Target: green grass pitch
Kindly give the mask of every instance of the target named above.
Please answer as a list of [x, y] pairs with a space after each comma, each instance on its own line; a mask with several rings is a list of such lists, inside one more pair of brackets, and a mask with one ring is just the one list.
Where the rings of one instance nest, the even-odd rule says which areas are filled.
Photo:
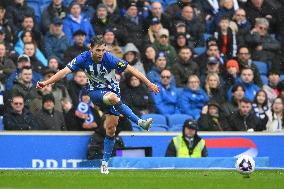
[[182, 188], [191, 189], [214, 189], [220, 188], [225, 189], [260, 189], [265, 188], [274, 189], [280, 189], [284, 188], [284, 170], [257, 170], [248, 178], [243, 178], [243, 176], [234, 171], [192, 170], [109, 170], [111, 171], [109, 175], [104, 175], [100, 174], [99, 170], [43, 170], [3, 171], [0, 171], [0, 189], [73, 189], [97, 189], [151, 189], [184, 189]]

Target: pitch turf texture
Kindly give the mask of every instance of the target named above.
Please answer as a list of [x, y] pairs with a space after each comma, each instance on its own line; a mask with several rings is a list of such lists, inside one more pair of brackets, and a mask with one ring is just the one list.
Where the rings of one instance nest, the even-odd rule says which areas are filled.
[[48, 189], [52, 188], [57, 189], [79, 189], [88, 188], [92, 189], [96, 188], [101, 189], [144, 189], [148, 188], [155, 189], [184, 189], [182, 188], [191, 189], [208, 189], [212, 188], [233, 189], [245, 189], [249, 188], [254, 189], [260, 189], [264, 188], [271, 189], [284, 189], [284, 170], [260, 170], [256, 171], [248, 178], [243, 178], [243, 176], [234, 171], [193, 170], [111, 170], [109, 175], [101, 175], [98, 170], [39, 170], [35, 171], [31, 170], [27, 171], [1, 171], [0, 173], [0, 189]]

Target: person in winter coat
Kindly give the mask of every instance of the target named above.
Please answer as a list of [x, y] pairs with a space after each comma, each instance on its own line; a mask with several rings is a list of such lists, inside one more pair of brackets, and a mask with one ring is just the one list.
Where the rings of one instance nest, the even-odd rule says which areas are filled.
[[210, 100], [214, 100], [215, 101], [219, 104], [221, 104], [225, 103], [226, 100], [224, 91], [221, 86], [220, 79], [217, 73], [209, 73], [207, 76], [205, 83], [204, 88]]
[[273, 102], [271, 107], [271, 111], [268, 114], [268, 121], [266, 127], [266, 128], [268, 132], [279, 132], [283, 131], [283, 127], [284, 121], [283, 122], [284, 117], [284, 113], [283, 109], [284, 107], [284, 103], [282, 98], [277, 97]]
[[0, 44], [0, 82], [4, 83], [3, 82], [8, 78], [8, 76], [16, 70], [16, 67], [14, 63], [11, 59], [6, 56], [6, 48], [5, 44], [1, 43]]
[[86, 45], [90, 43], [91, 38], [95, 35], [95, 33], [90, 23], [90, 21], [81, 14], [81, 9], [80, 5], [76, 2], [73, 2], [70, 6], [70, 14], [67, 16], [66, 17], [63, 22], [63, 30], [65, 34], [68, 38], [69, 40], [72, 44], [74, 43], [73, 34], [75, 32], [78, 30], [83, 30], [86, 34], [86, 39], [85, 43]]
[[279, 91], [281, 91], [278, 89], [280, 85], [284, 86], [280, 81], [280, 72], [277, 70], [273, 70], [273, 69], [269, 71], [268, 76], [268, 84], [263, 86], [263, 89], [266, 93], [268, 97], [268, 106], [270, 107], [275, 98], [279, 95]]
[[155, 112], [155, 108], [153, 100], [147, 89], [143, 86], [141, 81], [134, 76], [133, 76], [129, 74], [125, 74], [125, 80], [126, 84], [122, 91], [121, 90], [122, 101], [126, 104], [132, 109], [134, 113], [140, 116], [144, 114], [154, 113]]
[[167, 148], [165, 156], [168, 157], [181, 157], [186, 158], [184, 157], [192, 158], [196, 158], [207, 157], [208, 153], [205, 142], [197, 133], [198, 127], [197, 123], [193, 120], [187, 119], [184, 123], [183, 127], [182, 134], [179, 135], [173, 138], [169, 144]]
[[171, 78], [172, 78], [170, 70], [164, 69], [161, 73], [160, 79], [161, 77], [161, 83], [158, 84], [160, 88], [160, 93], [155, 95], [153, 94], [152, 96], [154, 100], [155, 106], [159, 114], [168, 115], [180, 113], [180, 111], [178, 105], [178, 93], [176, 87], [172, 84], [171, 83]]
[[143, 64], [144, 68], [147, 74], [149, 72], [152, 67], [153, 65], [154, 67], [156, 55], [157, 54], [155, 48], [154, 50], [153, 46], [150, 45], [146, 47], [144, 51], [145, 54], [142, 55], [141, 60]]
[[185, 87], [187, 83], [188, 77], [189, 75], [194, 74], [199, 74], [199, 68], [197, 64], [197, 63], [192, 60], [193, 56], [193, 53], [191, 48], [185, 46], [181, 48], [178, 54], [178, 58], [176, 63], [175, 63], [171, 69], [173, 74], [175, 78], [177, 87]]
[[210, 100], [207, 104], [207, 105], [203, 107], [200, 118], [198, 120], [198, 125], [200, 130], [203, 131], [229, 131], [231, 130], [230, 126], [226, 117], [223, 113], [221, 108], [219, 104], [213, 100]]
[[179, 99], [180, 105], [181, 113], [190, 115], [191, 116], [196, 120], [200, 117], [200, 114], [201, 110], [205, 104], [208, 100], [208, 97], [206, 93], [200, 86], [200, 80], [197, 75], [190, 75], [188, 79], [188, 84], [186, 88], [185, 87]]
[[8, 111], [4, 114], [3, 118], [4, 128], [6, 130], [35, 130], [39, 128], [39, 124], [38, 123], [34, 117], [29, 111], [28, 109], [24, 108], [24, 97], [20, 94], [18, 94], [14, 93], [11, 102], [11, 108], [8, 108]]
[[261, 127], [260, 119], [256, 116], [252, 109], [252, 103], [249, 99], [245, 98], [243, 98], [240, 102], [240, 106], [238, 111], [232, 114], [229, 118], [229, 122], [231, 127], [233, 131], [245, 131], [250, 132], [259, 131]]
[[109, 28], [105, 30], [103, 36], [109, 51], [116, 56], [121, 59], [122, 57], [123, 59], [123, 53], [122, 49], [119, 45], [116, 37], [115, 31], [114, 29], [116, 28]]
[[38, 112], [35, 114], [35, 118], [36, 118], [39, 124], [39, 130], [55, 130], [59, 131], [62, 130], [66, 130], [66, 127], [64, 119], [62, 112], [60, 112], [54, 109], [55, 100], [52, 94], [46, 94], [48, 95], [44, 95], [42, 99], [42, 109]]
[[64, 62], [64, 53], [70, 45], [70, 43], [68, 39], [64, 33], [62, 29], [63, 27], [63, 22], [58, 18], [54, 18], [54, 19], [51, 25], [50, 26], [50, 31], [45, 35], [44, 40], [45, 49], [45, 53], [48, 59], [52, 56], [56, 56], [59, 61], [60, 66], [61, 65], [65, 65]]
[[260, 120], [261, 124], [261, 127], [259, 129], [260, 131], [265, 130], [266, 130], [266, 126], [268, 119], [268, 113], [270, 109], [268, 106], [268, 97], [265, 91], [261, 89], [256, 93], [252, 106], [254, 111], [256, 115]]
[[140, 53], [139, 51], [133, 43], [128, 43], [125, 47], [125, 52], [123, 58], [124, 59], [132, 66], [134, 67], [143, 74], [146, 75], [144, 67], [140, 60]]

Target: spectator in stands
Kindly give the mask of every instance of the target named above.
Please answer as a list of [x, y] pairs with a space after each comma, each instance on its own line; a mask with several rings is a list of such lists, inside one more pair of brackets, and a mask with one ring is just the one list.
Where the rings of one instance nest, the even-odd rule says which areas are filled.
[[144, 114], [154, 113], [155, 112], [155, 108], [154, 103], [152, 97], [139, 79], [134, 76], [130, 74], [125, 74], [125, 79], [126, 85], [121, 92], [122, 94], [122, 101], [126, 104], [132, 109], [134, 113], [140, 116]]
[[118, 16], [120, 15], [118, 14], [120, 14], [118, 5], [117, 0], [102, 0], [102, 3], [107, 7], [107, 11], [108, 13], [111, 17]]
[[[35, 43], [31, 42], [28, 42], [24, 44], [24, 54], [28, 56], [29, 56], [31, 64], [32, 69], [37, 72], [39, 73], [43, 73], [44, 71], [47, 67], [47, 62], [46, 65], [43, 64], [41, 60], [36, 57], [36, 49], [37, 47]], [[46, 62], [48, 61], [45, 58]]]
[[164, 69], [161, 73], [160, 79], [162, 83], [158, 84], [160, 88], [160, 93], [156, 95], [152, 95], [152, 96], [154, 100], [155, 106], [159, 114], [168, 115], [179, 113], [180, 113], [180, 111], [178, 105], [178, 93], [176, 88], [171, 82], [172, 75], [169, 69]]
[[205, 104], [208, 100], [208, 97], [206, 93], [200, 86], [200, 80], [198, 76], [193, 74], [188, 77], [188, 84], [181, 94], [179, 102], [180, 104], [181, 113], [187, 114], [191, 116], [192, 116], [193, 119], [197, 120], [200, 116], [201, 109], [202, 109]]
[[226, 100], [225, 95], [225, 91], [223, 91], [220, 81], [220, 79], [217, 73], [209, 73], [207, 76], [205, 83], [204, 88], [209, 98], [209, 100], [212, 100], [218, 103], [219, 104], [221, 104], [225, 103]]
[[245, 68], [251, 68], [253, 70], [254, 76], [254, 83], [258, 85], [260, 87], [262, 87], [263, 84], [261, 78], [259, 71], [256, 65], [254, 64], [252, 59], [251, 58], [251, 54], [249, 48], [245, 46], [240, 46], [238, 49], [238, 59], [237, 59], [239, 66], [240, 70], [244, 69]]
[[273, 30], [275, 29], [278, 22], [275, 9], [271, 7], [267, 1], [265, 0], [248, 0], [244, 7], [244, 8], [246, 11], [248, 20], [249, 20], [252, 25], [255, 25], [256, 21], [256, 18], [264, 18], [268, 19], [269, 22], [273, 29]]
[[147, 24], [148, 22], [147, 26], [149, 26], [152, 21], [153, 18], [158, 18], [160, 21], [163, 27], [169, 30], [171, 29], [172, 22], [171, 24], [170, 20], [170, 16], [168, 16], [168, 15], [164, 13], [163, 8], [161, 4], [161, 2], [155, 1], [154, 0], [151, 4], [151, 9], [149, 15], [147, 19]]
[[[27, 55], [23, 54], [24, 55], [19, 56], [17, 60], [17, 69], [9, 75], [8, 79], [6, 81], [5, 86], [6, 90], [8, 90], [12, 89], [14, 80], [18, 79], [18, 78], [23, 67], [31, 67], [31, 64], [30, 59]], [[38, 73], [33, 70], [32, 75], [32, 82], [35, 87], [36, 84], [38, 80], [39, 82], [42, 78], [42, 75]]]
[[[252, 68], [244, 68], [241, 70], [240, 83], [242, 83], [244, 85], [245, 89], [245, 97], [252, 101], [254, 99], [255, 95], [260, 89], [253, 81], [253, 77], [254, 77]], [[228, 95], [228, 99], [231, 100], [232, 96], [231, 88], [230, 90], [229, 88]]]
[[34, 17], [34, 10], [26, 5], [25, 0], [14, 0], [13, 4], [7, 7], [7, 17], [9, 24], [12, 28], [13, 33], [15, 39], [17, 36], [18, 32], [20, 32], [22, 28], [22, 23], [25, 16], [26, 15], [30, 15]]
[[[18, 55], [20, 55], [24, 54], [24, 44], [27, 43], [32, 43], [36, 44], [36, 42], [32, 32], [28, 30], [24, 30], [19, 37], [19, 38], [16, 44], [15, 45], [15, 50]], [[44, 55], [38, 47], [37, 45], [35, 52], [35, 58], [38, 59], [43, 66], [47, 66], [47, 60]]]
[[87, 78], [86, 73], [82, 70], [77, 70], [79, 71], [75, 71], [73, 80], [70, 80], [67, 85], [68, 92], [72, 101], [73, 106], [76, 108], [79, 102], [79, 96], [80, 92], [87, 83]]
[[209, 57], [207, 61], [207, 63], [206, 67], [205, 72], [201, 74], [200, 78], [201, 82], [201, 85], [204, 86], [206, 78], [207, 78], [208, 74], [213, 73], [218, 74], [220, 81], [220, 83], [223, 87], [224, 82], [222, 76], [222, 66], [220, 61], [215, 57]]
[[224, 80], [225, 82], [224, 87], [224, 91], [228, 91], [230, 87], [236, 84], [240, 79], [240, 74], [239, 65], [237, 61], [233, 59], [231, 59], [227, 61], [226, 66], [226, 72], [224, 74]]
[[81, 125], [82, 128], [79, 130], [91, 130], [98, 129], [98, 128], [102, 123], [100, 116], [98, 112], [95, 108], [94, 104], [91, 102], [90, 98], [87, 93], [85, 89], [84, 88], [81, 92], [80, 97], [80, 101], [76, 109], [75, 113], [76, 117], [84, 121], [83, 122]]
[[222, 104], [222, 109], [223, 111], [225, 116], [228, 117], [232, 114], [237, 111], [240, 105], [241, 100], [244, 98], [245, 94], [245, 89], [243, 85], [238, 83], [232, 86], [232, 99]]
[[90, 21], [81, 14], [81, 9], [80, 4], [79, 4], [76, 2], [72, 2], [70, 6], [70, 14], [65, 17], [63, 24], [63, 30], [66, 35], [71, 43], [73, 44], [74, 43], [73, 34], [78, 30], [83, 30], [86, 34], [86, 39], [85, 43], [86, 45], [90, 43], [90, 39], [95, 35], [95, 33], [90, 23]]
[[169, 32], [168, 30], [163, 28], [164, 29], [159, 30], [158, 35], [158, 40], [153, 43], [153, 47], [154, 47], [157, 53], [162, 52], [166, 55], [167, 59], [167, 65], [168, 67], [172, 67], [174, 65], [176, 56], [176, 52], [174, 48], [169, 42]]
[[4, 33], [1, 35], [5, 34], [5, 39], [6, 43], [13, 43], [13, 34], [12, 27], [9, 22], [6, 15], [6, 10], [1, 4], [0, 6], [0, 30]]
[[192, 6], [193, 5], [187, 5], [183, 7], [182, 10], [181, 14], [176, 17], [175, 20], [176, 23], [181, 21], [185, 23], [186, 27], [186, 33], [187, 33], [192, 37], [190, 37], [192, 42], [193, 40], [194, 44], [194, 47], [201, 46], [203, 46], [204, 42], [203, 38], [203, 34], [205, 31], [205, 27], [204, 22], [200, 21], [198, 17], [194, 14], [194, 10]]
[[229, 124], [227, 118], [223, 115], [222, 110], [220, 106], [216, 101], [212, 100], [210, 100], [202, 109], [200, 118], [198, 120], [198, 125], [200, 130], [203, 131], [230, 131], [231, 129]]
[[[22, 24], [22, 30], [18, 32], [17, 36], [19, 40], [21, 38], [23, 31], [27, 30], [32, 32], [34, 38], [33, 39], [37, 44], [40, 49], [43, 49], [42, 42], [42, 35], [40, 31], [36, 22], [35, 21], [33, 16], [29, 15], [25, 15]], [[16, 37], [15, 39], [17, 39]]]
[[96, 35], [100, 35], [104, 34], [105, 30], [112, 27], [115, 27], [116, 24], [120, 24], [117, 22], [119, 22], [118, 17], [114, 17], [112, 18], [108, 15], [107, 8], [104, 4], [99, 4], [97, 7], [96, 15], [93, 17], [91, 21], [94, 32], [95, 30]]
[[126, 43], [134, 43], [137, 48], [140, 49], [142, 48], [144, 44], [143, 43], [143, 27], [144, 21], [143, 17], [138, 15], [138, 10], [137, 5], [135, 2], [131, 2], [126, 5], [127, 11], [125, 15], [122, 20], [122, 25], [126, 32], [124, 36], [125, 38], [127, 35]]
[[59, 64], [57, 57], [53, 56], [51, 56], [48, 61], [48, 69], [50, 69], [56, 71], [56, 72], [59, 71], [59, 67], [60, 69]]
[[21, 71], [18, 79], [14, 81], [14, 82], [11, 93], [19, 93], [23, 95], [25, 100], [25, 104], [28, 108], [29, 106], [31, 101], [35, 98], [36, 98], [37, 94], [35, 86], [33, 86], [32, 81], [32, 68], [30, 67], [23, 67]]
[[251, 32], [246, 35], [245, 40], [248, 45], [253, 49], [252, 54], [253, 59], [255, 60], [262, 61], [266, 63], [272, 67], [278, 69], [280, 68], [279, 61], [277, 57], [279, 51], [281, 47], [279, 41], [278, 41], [272, 36], [268, 33], [269, 27], [269, 23], [267, 19], [265, 18], [257, 18], [255, 24], [254, 28], [251, 31]]
[[[7, 56], [11, 57], [12, 59], [15, 54], [14, 48], [14, 44], [13, 43], [8, 41], [7, 39], [6, 41], [6, 34], [4, 30], [3, 29], [0, 29], [0, 43], [1, 43], [5, 44], [6, 50], [6, 52]], [[0, 27], [1, 28], [1, 25]]]
[[[235, 33], [233, 31], [230, 27], [230, 18], [228, 17], [222, 17], [219, 22], [218, 25], [216, 32], [215, 31], [214, 36], [217, 40], [217, 43], [219, 48], [221, 52], [226, 58], [230, 58], [236, 55], [237, 48], [236, 39]], [[233, 0], [229, 0], [227, 1], [231, 1]]]
[[14, 63], [10, 58], [6, 56], [6, 48], [5, 44], [1, 43], [0, 44], [0, 82], [3, 83], [8, 77], [8, 76], [16, 70], [16, 67]]
[[180, 49], [178, 53], [178, 58], [176, 62], [171, 69], [176, 81], [176, 86], [179, 87], [185, 87], [187, 84], [188, 79], [189, 75], [194, 74], [198, 75], [199, 73], [199, 69], [197, 64], [193, 60], [193, 52], [191, 48], [187, 47], [184, 47]]
[[194, 14], [195, 13], [197, 15], [201, 13], [200, 6], [200, 2], [198, 1], [192, 0], [194, 1], [190, 0], [176, 0], [175, 2], [171, 2], [171, 4], [169, 4], [166, 11], [169, 15], [173, 15], [174, 16], [179, 14], [185, 6], [189, 6], [188, 5], [196, 7], [195, 8]]
[[184, 33], [177, 33], [175, 36], [173, 43], [173, 45], [175, 49], [177, 52], [183, 47], [193, 47], [193, 45], [189, 45], [188, 42], [186, 35], [188, 34]]
[[217, 27], [224, 16], [230, 19], [232, 19], [232, 18], [234, 14], [235, 10], [239, 8], [237, 1], [234, 2], [234, 0], [220, 0], [219, 5], [219, 9], [217, 14], [215, 15], [214, 20], [215, 26]]
[[121, 48], [118, 44], [118, 42], [116, 38], [114, 30], [111, 28], [109, 28], [104, 31], [104, 35], [103, 35], [105, 42], [108, 47], [108, 50], [113, 54], [119, 58], [122, 58], [123, 56], [123, 52]]
[[156, 55], [155, 61], [155, 65], [153, 65], [151, 69], [147, 74], [147, 78], [152, 82], [158, 84], [156, 83], [160, 83], [160, 75], [161, 71], [165, 69], [167, 66], [167, 61], [164, 53], [162, 52]]
[[255, 114], [252, 109], [252, 103], [249, 99], [245, 98], [243, 98], [240, 102], [239, 110], [230, 115], [229, 122], [231, 127], [233, 131], [245, 131], [250, 132], [259, 131], [261, 127], [260, 120]]
[[262, 126], [258, 129], [261, 130], [259, 131], [266, 130], [266, 125], [268, 120], [268, 116], [267, 116], [270, 109], [269, 110], [268, 103], [268, 97], [265, 91], [264, 90], [260, 90], [256, 93], [252, 106], [254, 111], [256, 115], [260, 120], [260, 125]]
[[143, 65], [140, 60], [140, 53], [139, 51], [133, 43], [128, 43], [125, 47], [125, 52], [123, 58], [124, 59], [132, 66], [134, 67], [143, 74], [146, 75]]
[[91, 6], [90, 7], [87, 1], [88, 0], [76, 0], [76, 2], [80, 5], [81, 9], [82, 15], [89, 20], [92, 18], [93, 18], [93, 17], [95, 13], [95, 9]]
[[68, 63], [79, 54], [85, 51], [89, 50], [87, 46], [85, 45], [86, 37], [86, 33], [82, 30], [77, 30], [77, 31], [73, 33], [74, 40], [74, 44], [65, 50], [64, 55], [64, 60], [65, 66]]
[[237, 26], [238, 32], [237, 30], [236, 36], [237, 34], [237, 44], [239, 44], [244, 45], [245, 43], [244, 38], [246, 34], [250, 32], [252, 26], [251, 25], [251, 24], [246, 17], [246, 11], [243, 9], [241, 8], [236, 10], [232, 19], [232, 20]]
[[148, 30], [146, 38], [147, 43], [152, 44], [157, 40], [158, 40], [159, 35], [158, 37], [159, 32], [163, 27], [159, 19], [155, 17], [154, 16], [150, 22], [150, 26], [151, 27], [147, 28], [147, 32]]
[[149, 45], [148, 47], [147, 45], [144, 51], [144, 54], [142, 54], [142, 62], [146, 73], [148, 73], [150, 70], [155, 64], [156, 52], [154, 48], [152, 47], [154, 46]]
[[66, 130], [66, 128], [64, 118], [62, 113], [54, 109], [55, 100], [52, 94], [47, 94], [42, 97], [42, 109], [38, 112], [35, 114], [35, 118], [36, 118], [39, 124], [39, 130], [55, 130], [59, 131], [62, 130]]
[[222, 59], [220, 57], [220, 52], [217, 44], [210, 44], [212, 45], [208, 46], [207, 51], [203, 54], [202, 54], [195, 59], [195, 60], [197, 63], [199, 67], [200, 73], [201, 74], [205, 74], [208, 60], [209, 57], [214, 57], [218, 59], [220, 60], [218, 61], [222, 61]]
[[279, 132], [283, 131], [283, 125], [284, 121], [283, 120], [284, 116], [283, 113], [284, 113], [283, 109], [284, 107], [283, 98], [278, 97], [276, 98], [275, 98], [272, 104], [271, 108], [271, 112], [268, 113], [268, 121], [266, 126], [267, 130], [267, 131], [272, 132]]
[[195, 158], [206, 157], [209, 155], [208, 154], [205, 142], [197, 133], [198, 127], [197, 123], [193, 120], [186, 120], [184, 123], [183, 127], [182, 134], [177, 136], [173, 138], [167, 148], [165, 156], [168, 157], [188, 157]]
[[48, 6], [43, 10], [41, 19], [42, 29], [42, 30], [44, 33], [48, 31], [50, 27], [50, 25], [55, 17], [56, 17], [62, 20], [66, 17], [68, 10], [66, 6], [64, 4], [62, 0], [52, 0]]
[[268, 105], [270, 108], [270, 106], [274, 100], [279, 94], [278, 86], [280, 82], [280, 72], [277, 70], [270, 70], [268, 74], [268, 84], [263, 86], [263, 89], [266, 93], [268, 97]]
[[66, 50], [70, 45], [70, 43], [68, 39], [65, 35], [63, 31], [63, 22], [59, 18], [55, 17], [50, 25], [50, 29], [48, 33], [45, 35], [44, 39], [45, 53], [48, 59], [52, 56], [53, 56], [57, 57], [61, 66], [65, 65], [64, 62], [64, 53]]
[[38, 129], [39, 125], [35, 118], [33, 116], [29, 111], [28, 109], [24, 108], [24, 96], [20, 94], [13, 94], [12, 100], [11, 103], [11, 108], [8, 108], [7, 112], [5, 113], [3, 118], [4, 128], [6, 130], [34, 130]]

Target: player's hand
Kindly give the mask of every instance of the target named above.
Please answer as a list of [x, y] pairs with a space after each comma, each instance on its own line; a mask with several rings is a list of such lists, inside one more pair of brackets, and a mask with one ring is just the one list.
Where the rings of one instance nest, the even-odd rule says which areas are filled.
[[38, 81], [36, 87], [37, 89], [41, 89], [45, 87], [46, 86], [44, 82], [42, 82]]
[[155, 85], [156, 84], [151, 83], [148, 87], [150, 91], [154, 92], [156, 94], [160, 92], [159, 86]]

